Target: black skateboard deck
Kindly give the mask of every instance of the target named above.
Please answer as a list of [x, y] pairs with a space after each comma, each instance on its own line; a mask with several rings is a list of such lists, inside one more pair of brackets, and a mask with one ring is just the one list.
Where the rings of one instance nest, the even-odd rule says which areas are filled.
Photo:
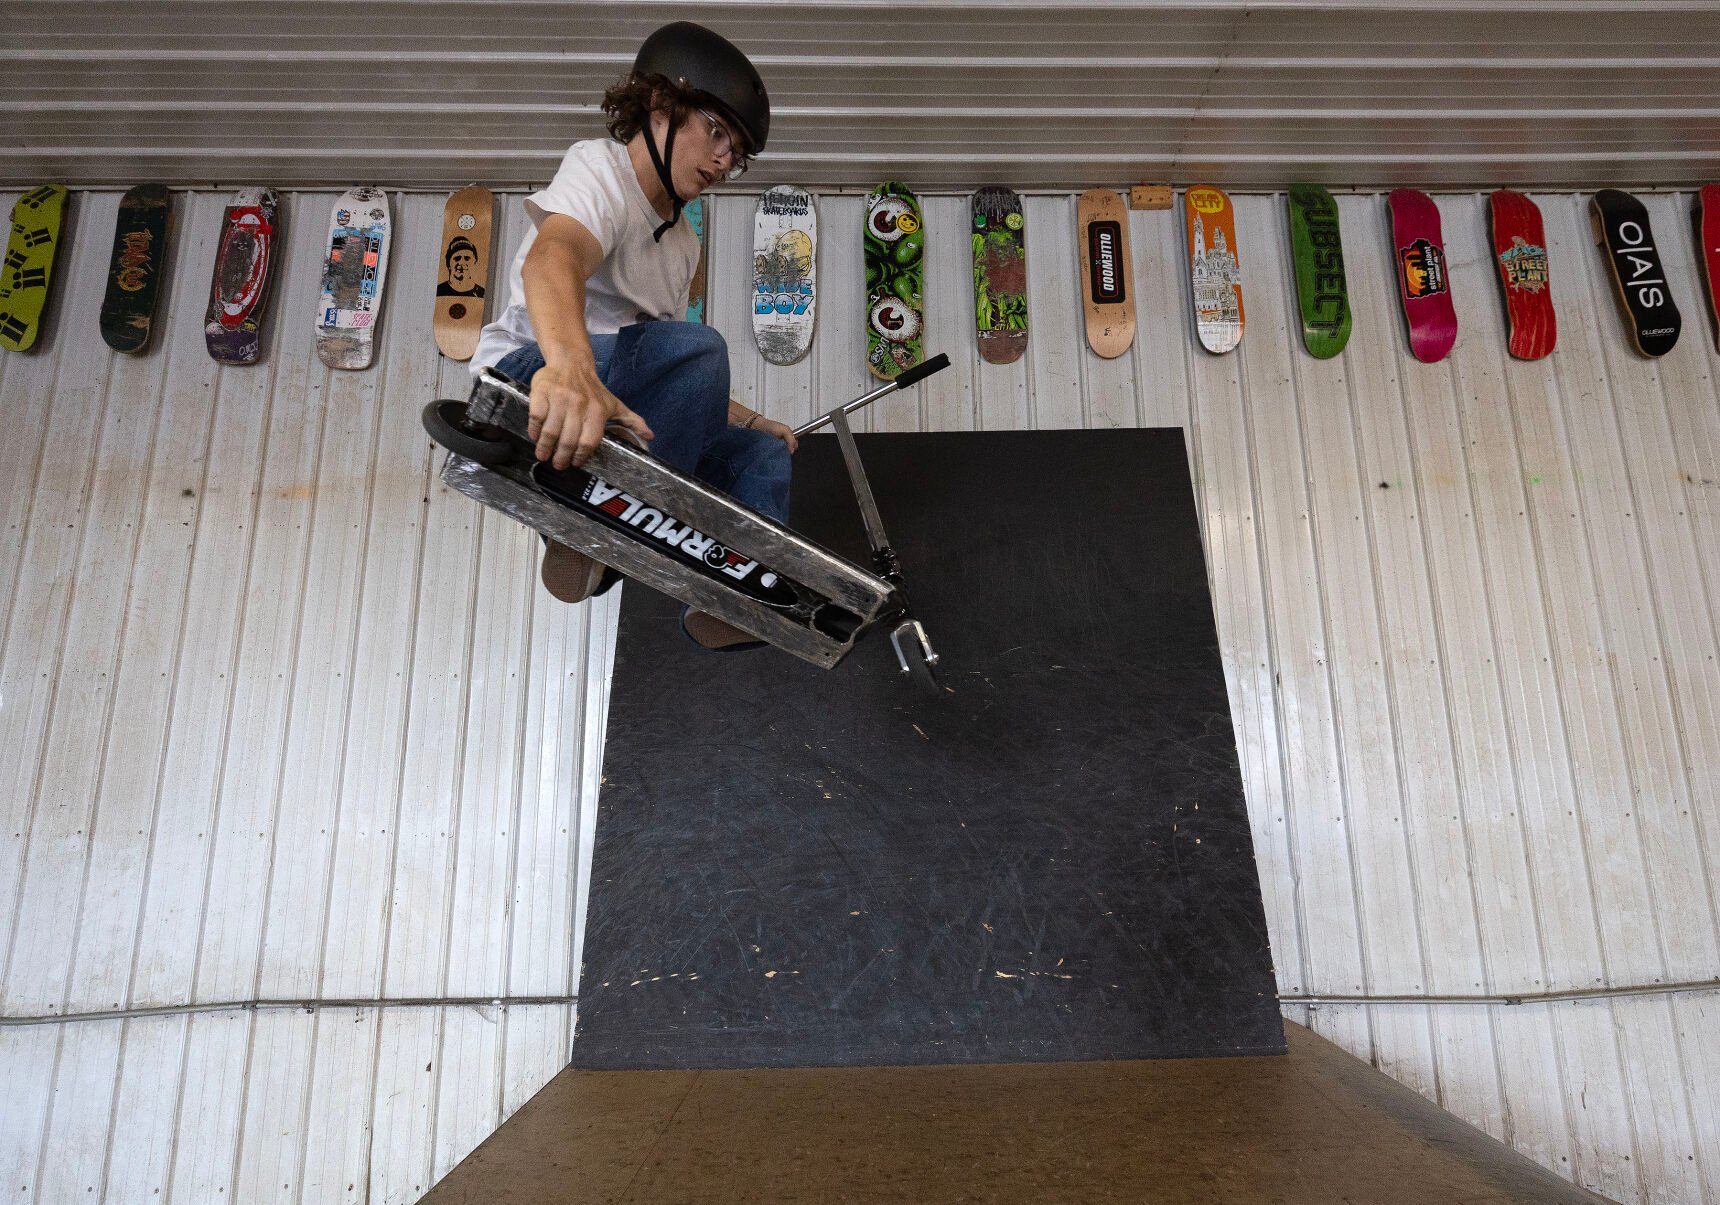
[[1681, 328], [1681, 316], [1671, 295], [1652, 232], [1648, 211], [1637, 198], [1620, 190], [1603, 189], [1591, 199], [1591, 218], [1596, 242], [1602, 246], [1626, 320], [1627, 332], [1638, 352], [1654, 358], [1666, 354], [1676, 344]]
[[164, 268], [170, 211], [170, 194], [163, 184], [141, 184], [128, 191], [120, 201], [107, 287], [100, 313], [99, 328], [104, 341], [116, 351], [134, 353], [143, 350], [149, 338]]

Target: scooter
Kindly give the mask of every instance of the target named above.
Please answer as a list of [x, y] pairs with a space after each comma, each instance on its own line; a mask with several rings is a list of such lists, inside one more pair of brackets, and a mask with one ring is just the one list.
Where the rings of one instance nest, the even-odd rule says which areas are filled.
[[466, 402], [446, 398], [426, 405], [422, 422], [434, 441], [450, 451], [441, 476], [449, 487], [630, 578], [738, 627], [784, 651], [828, 670], [839, 664], [868, 631], [887, 628], [900, 670], [924, 689], [936, 691], [937, 656], [921, 623], [913, 616], [897, 555], [889, 542], [847, 416], [948, 366], [945, 354], [903, 371], [896, 379], [793, 430], [797, 438], [829, 425], [835, 432], [871, 548], [873, 566], [865, 569], [650, 455], [631, 432], [612, 424], [584, 466], [559, 470], [537, 459], [528, 431], [528, 388], [489, 368], [482, 369]]

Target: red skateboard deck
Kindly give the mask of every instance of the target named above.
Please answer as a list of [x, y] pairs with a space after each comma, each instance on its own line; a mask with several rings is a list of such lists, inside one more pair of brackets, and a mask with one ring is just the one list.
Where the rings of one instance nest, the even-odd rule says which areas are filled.
[[1711, 323], [1717, 347], [1720, 347], [1720, 185], [1706, 185], [1698, 193], [1696, 217], [1697, 237], [1700, 250], [1702, 269], [1709, 305]]
[[1533, 361], [1553, 352], [1556, 341], [1556, 317], [1551, 298], [1548, 254], [1540, 210], [1528, 196], [1509, 190], [1492, 192], [1490, 202], [1493, 245], [1509, 321], [1509, 353], [1516, 358]]
[[1391, 211], [1394, 258], [1400, 293], [1412, 351], [1417, 359], [1427, 363], [1439, 362], [1452, 350], [1457, 334], [1457, 321], [1452, 301], [1439, 212], [1431, 197], [1414, 189], [1398, 189], [1389, 194], [1388, 203]]

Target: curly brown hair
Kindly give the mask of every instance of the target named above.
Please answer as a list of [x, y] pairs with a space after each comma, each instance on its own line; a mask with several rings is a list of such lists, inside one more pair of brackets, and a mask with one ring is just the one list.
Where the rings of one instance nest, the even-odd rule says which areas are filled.
[[[643, 75], [634, 73], [624, 77], [605, 91], [601, 107], [608, 116], [607, 131], [613, 139], [626, 143], [647, 126], [652, 112], [660, 110], [667, 113], [674, 128], [679, 129], [696, 110], [712, 108], [712, 101], [703, 93], [683, 86], [660, 74]], [[737, 175], [748, 167], [751, 156], [742, 150], [743, 143], [737, 142], [731, 170]]]

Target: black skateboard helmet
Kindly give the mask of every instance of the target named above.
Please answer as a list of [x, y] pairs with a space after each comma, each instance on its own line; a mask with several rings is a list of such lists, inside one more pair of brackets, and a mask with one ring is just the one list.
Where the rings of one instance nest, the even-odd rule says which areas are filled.
[[770, 122], [769, 98], [763, 81], [744, 53], [722, 36], [693, 22], [679, 21], [660, 27], [645, 40], [638, 53], [632, 70], [638, 75], [658, 75], [706, 95], [745, 141], [744, 152], [754, 156], [765, 148]]

